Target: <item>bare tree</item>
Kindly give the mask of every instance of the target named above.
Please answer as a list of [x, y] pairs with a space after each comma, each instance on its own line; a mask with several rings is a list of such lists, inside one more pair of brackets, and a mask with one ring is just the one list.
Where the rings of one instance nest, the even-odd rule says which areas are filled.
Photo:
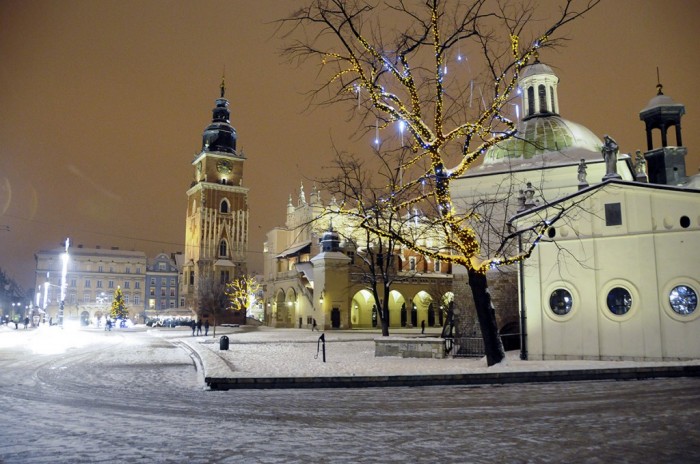
[[[531, 246], [511, 253], [512, 247], [498, 247], [492, 252], [483, 250], [470, 214], [458, 214], [452, 203], [452, 182], [467, 172], [473, 162], [494, 145], [515, 135], [516, 129], [506, 110], [522, 69], [544, 48], [556, 46], [560, 40], [555, 37], [560, 28], [590, 10], [600, 0], [562, 0], [561, 8], [550, 19], [539, 17], [531, 3], [483, 0], [457, 1], [427, 0], [420, 2], [407, 2], [403, 0], [368, 2], [360, 0], [316, 0], [281, 22], [290, 43], [285, 53], [294, 61], [319, 60], [321, 85], [310, 94], [312, 102], [319, 104], [349, 103], [348, 108], [360, 123], [360, 133], [375, 130], [379, 150], [379, 132], [399, 123], [411, 142], [400, 146], [412, 155], [404, 157], [396, 168], [401, 172], [403, 183], [387, 186], [391, 190], [382, 207], [402, 214], [414, 208], [423, 209], [425, 221], [441, 232], [445, 249], [437, 250], [408, 235], [405, 227], [391, 228], [367, 218], [361, 225], [375, 234], [392, 239], [424, 255], [461, 265], [466, 268], [486, 351], [488, 366], [500, 362], [505, 356], [496, 326], [495, 313], [487, 288], [486, 271], [490, 268], [519, 262], [531, 255]], [[472, 70], [481, 70], [470, 79], [447, 73], [447, 65], [450, 57], [466, 56]], [[547, 228], [544, 223], [534, 230], [540, 235]]]
[[225, 292], [226, 288], [226, 284], [210, 276], [211, 277], [201, 277], [198, 289], [198, 316], [201, 318], [211, 315], [213, 319], [213, 336], [216, 337], [216, 328], [228, 305], [228, 300]]
[[[366, 162], [353, 155], [345, 153], [338, 153], [335, 160], [336, 176], [320, 181], [325, 190], [342, 198], [340, 205], [328, 208], [325, 214], [331, 217], [340, 215], [348, 222], [341, 232], [345, 242], [355, 248], [356, 261], [353, 267], [354, 275], [359, 276], [372, 294], [377, 308], [377, 313], [383, 336], [389, 336], [389, 297], [393, 284], [407, 277], [401, 270], [398, 254], [402, 245], [393, 236], [381, 235], [361, 226], [364, 222], [372, 223], [374, 228], [387, 229], [407, 229], [406, 224], [416, 225], [417, 211], [405, 212], [383, 207], [396, 189], [385, 186], [397, 186], [400, 182], [400, 172], [394, 168], [402, 162], [393, 158], [403, 156], [403, 150], [395, 153], [376, 157], [378, 163], [370, 168], [366, 168]], [[411, 235], [415, 240], [423, 232], [416, 228], [411, 228]]]

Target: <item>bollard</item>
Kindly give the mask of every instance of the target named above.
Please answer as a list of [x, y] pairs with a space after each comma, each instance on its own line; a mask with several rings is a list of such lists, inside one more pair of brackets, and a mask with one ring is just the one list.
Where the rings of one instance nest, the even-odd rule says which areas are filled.
[[228, 350], [229, 348], [229, 339], [227, 336], [223, 336], [221, 337], [220, 338], [220, 350]]
[[318, 354], [321, 347], [321, 342], [322, 344], [322, 359], [324, 363], [326, 362], [326, 358], [325, 339], [325, 334], [321, 334], [317, 343], [317, 352], [314, 358], [314, 359], [318, 359]]

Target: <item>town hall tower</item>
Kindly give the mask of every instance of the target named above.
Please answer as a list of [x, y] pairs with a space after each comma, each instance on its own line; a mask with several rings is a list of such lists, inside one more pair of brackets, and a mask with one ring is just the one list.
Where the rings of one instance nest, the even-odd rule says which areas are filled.
[[191, 163], [193, 167], [193, 181], [186, 193], [187, 197], [185, 254], [182, 267], [181, 293], [185, 301], [185, 306], [202, 317], [207, 317], [202, 311], [201, 299], [219, 291], [224, 284], [246, 273], [246, 256], [248, 249], [248, 188], [242, 185], [244, 159], [244, 152], [236, 150], [237, 136], [235, 128], [230, 124], [229, 102], [225, 97], [225, 85], [222, 79], [220, 98], [216, 102], [211, 123], [204, 129], [201, 149], [194, 157]]

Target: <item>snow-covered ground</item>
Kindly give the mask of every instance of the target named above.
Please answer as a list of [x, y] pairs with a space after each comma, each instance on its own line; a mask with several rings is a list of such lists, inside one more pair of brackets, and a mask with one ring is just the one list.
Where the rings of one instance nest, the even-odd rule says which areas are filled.
[[[519, 351], [509, 351], [505, 361], [491, 367], [487, 366], [485, 358], [454, 358], [441, 359], [386, 357], [375, 357], [375, 339], [381, 337], [377, 331], [325, 331], [326, 362], [323, 363], [322, 348], [319, 344], [319, 333], [296, 329], [273, 329], [260, 327], [219, 330], [216, 337], [185, 337], [180, 340], [189, 345], [198, 352], [203, 362], [206, 376], [223, 378], [242, 377], [313, 377], [346, 376], [429, 375], [442, 375], [492, 372], [545, 371], [583, 369], [626, 368], [677, 365], [700, 365], [700, 360], [676, 362], [600, 361], [563, 360], [543, 361], [521, 361]], [[400, 337], [420, 337], [420, 330], [405, 329], [392, 331], [392, 335]], [[150, 332], [154, 335], [172, 337], [178, 332], [157, 329]], [[229, 350], [220, 350], [220, 338], [223, 334], [229, 337]]]
[[[0, 464], [147, 463], [327, 463], [544, 462], [700, 462], [700, 435], [695, 432], [700, 414], [700, 378], [661, 379], [625, 382], [606, 381], [476, 386], [444, 386], [401, 388], [362, 388], [211, 391], [205, 388], [198, 364], [181, 345], [185, 341], [194, 345], [202, 357], [226, 365], [227, 375], [366, 375], [376, 373], [476, 372], [493, 369], [510, 370], [534, 366], [560, 368], [600, 366], [611, 363], [541, 362], [524, 363], [510, 356], [507, 364], [486, 368], [482, 359], [444, 360], [373, 358], [373, 332], [327, 332], [327, 362], [314, 358], [319, 334], [297, 330], [255, 330], [219, 329], [216, 337], [191, 337], [187, 329], [76, 330], [45, 327], [27, 331], [0, 327]], [[225, 333], [230, 339], [229, 351], [219, 351], [218, 337]], [[397, 331], [400, 336], [419, 335]]]

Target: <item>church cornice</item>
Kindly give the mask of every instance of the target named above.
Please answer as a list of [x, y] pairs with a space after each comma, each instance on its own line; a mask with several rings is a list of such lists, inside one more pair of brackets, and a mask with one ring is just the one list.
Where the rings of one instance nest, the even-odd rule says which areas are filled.
[[246, 158], [242, 151], [231, 154], [226, 152], [216, 151], [202, 151], [195, 154], [193, 160], [190, 164], [195, 165], [199, 162], [208, 157], [211, 158], [223, 158], [235, 161], [243, 162]]
[[191, 187], [186, 193], [188, 196], [198, 192], [199, 191], [209, 190], [213, 190], [236, 193], [239, 193], [247, 195], [249, 191], [248, 187], [229, 185], [222, 184], [211, 182], [200, 181]]

